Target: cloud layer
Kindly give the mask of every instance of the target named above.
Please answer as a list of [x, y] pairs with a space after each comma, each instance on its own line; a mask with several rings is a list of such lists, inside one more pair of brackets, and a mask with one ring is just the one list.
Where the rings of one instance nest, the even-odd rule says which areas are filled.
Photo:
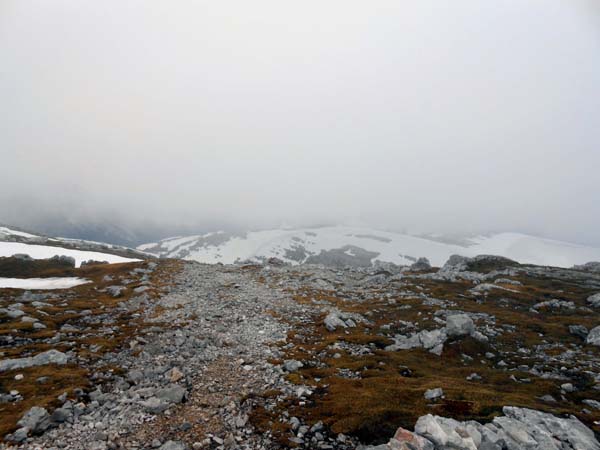
[[95, 2], [6, 0], [0, 9], [0, 220], [37, 227], [51, 220], [82, 221], [109, 220], [121, 226], [212, 227], [262, 228], [285, 224], [346, 223], [409, 231], [464, 232], [514, 230], [600, 245], [600, 123], [600, 16], [593, 2], [546, 0], [487, 3], [468, 1], [458, 3], [381, 1], [369, 4], [357, 1], [299, 2], [117, 1]]

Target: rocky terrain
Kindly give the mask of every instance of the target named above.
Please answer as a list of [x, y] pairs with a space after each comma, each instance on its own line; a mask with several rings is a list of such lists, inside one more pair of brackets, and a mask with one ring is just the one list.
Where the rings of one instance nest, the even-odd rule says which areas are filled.
[[416, 261], [412, 266], [332, 267], [308, 264], [291, 266], [276, 258], [246, 265], [210, 265], [170, 260], [64, 268], [37, 267], [26, 276], [78, 276], [91, 281], [87, 284], [58, 291], [0, 290], [0, 422], [5, 448], [36, 449], [230, 449], [323, 448], [512, 450], [521, 449], [600, 450], [597, 434], [600, 430], [600, 272], [594, 263], [570, 269], [522, 265], [504, 258], [484, 256], [472, 258], [454, 256], [441, 269], [431, 268], [426, 260]]

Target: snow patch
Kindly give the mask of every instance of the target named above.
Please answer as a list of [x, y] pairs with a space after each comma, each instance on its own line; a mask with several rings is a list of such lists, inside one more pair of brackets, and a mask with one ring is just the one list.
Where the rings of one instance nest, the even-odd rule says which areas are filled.
[[84, 284], [89, 283], [91, 280], [75, 277], [62, 277], [58, 278], [28, 278], [24, 279], [16, 278], [0, 278], [0, 288], [26, 289], [31, 290], [38, 290], [65, 289]]

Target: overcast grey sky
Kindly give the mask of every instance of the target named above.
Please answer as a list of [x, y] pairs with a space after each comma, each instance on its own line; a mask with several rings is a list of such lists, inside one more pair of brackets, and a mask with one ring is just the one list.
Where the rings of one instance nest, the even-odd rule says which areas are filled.
[[522, 231], [584, 243], [600, 245], [600, 13], [594, 0], [426, 1], [182, 1], [3, 0], [0, 4], [0, 221], [36, 226], [50, 216], [82, 221], [102, 218], [133, 226], [150, 220], [162, 225], [196, 224], [200, 227], [218, 224], [249, 228], [334, 222], [422, 232]]

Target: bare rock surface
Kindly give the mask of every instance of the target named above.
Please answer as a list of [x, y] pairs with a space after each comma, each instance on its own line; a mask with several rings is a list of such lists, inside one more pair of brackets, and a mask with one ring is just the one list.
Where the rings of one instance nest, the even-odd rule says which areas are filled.
[[414, 432], [400, 428], [387, 445], [367, 448], [381, 450], [396, 449], [409, 450], [517, 450], [600, 450], [600, 445], [593, 432], [574, 417], [560, 418], [553, 415], [525, 408], [505, 407], [503, 411], [504, 415], [494, 419], [492, 423], [484, 425], [474, 421], [461, 422], [453, 419], [431, 415], [422, 416], [416, 423]]
[[37, 366], [51, 364], [66, 364], [69, 358], [66, 354], [56, 350], [48, 350], [32, 357], [8, 359], [0, 361], [0, 372]]

